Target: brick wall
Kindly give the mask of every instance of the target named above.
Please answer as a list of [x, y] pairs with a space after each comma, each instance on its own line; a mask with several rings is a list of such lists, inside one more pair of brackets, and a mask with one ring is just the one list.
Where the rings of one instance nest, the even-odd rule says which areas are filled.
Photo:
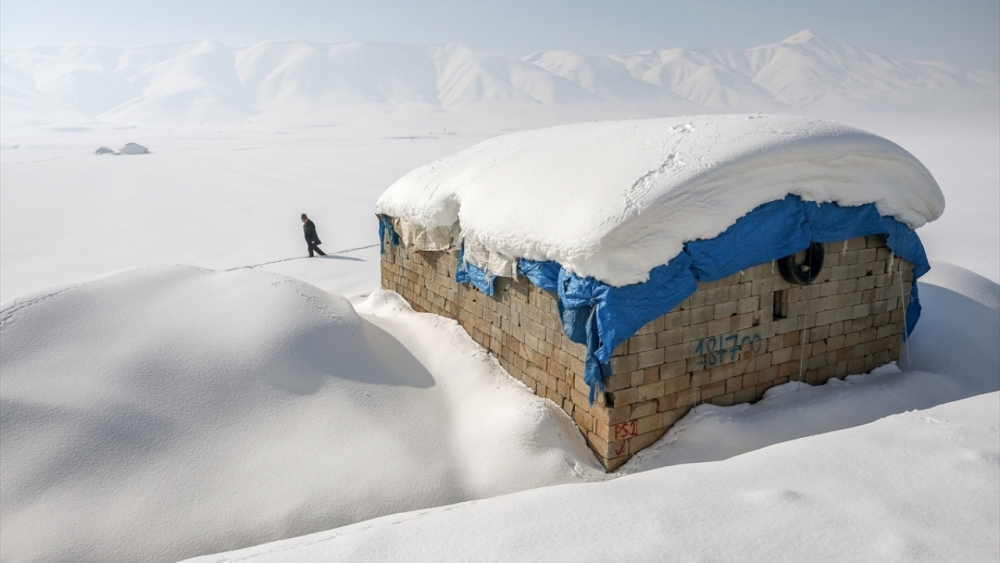
[[827, 244], [824, 268], [811, 286], [791, 285], [782, 279], [775, 264], [762, 264], [720, 281], [699, 284], [698, 290], [670, 312], [649, 323], [614, 351], [611, 363], [613, 375], [593, 406], [587, 405], [589, 389], [582, 379], [585, 347], [566, 338], [557, 314], [556, 297], [524, 280], [497, 278], [493, 298], [454, 281], [458, 252], [417, 252], [389, 245], [382, 259], [382, 286], [400, 293], [416, 309], [456, 319], [478, 343], [495, 355], [503, 367], [539, 395], [557, 403], [573, 418], [606, 468], [613, 470], [663, 435], [670, 426], [700, 402], [727, 405], [758, 400], [769, 387], [800, 379], [813, 385], [854, 373], [862, 373], [899, 357], [904, 321], [901, 295], [908, 297], [913, 265], [892, 256], [880, 235]]

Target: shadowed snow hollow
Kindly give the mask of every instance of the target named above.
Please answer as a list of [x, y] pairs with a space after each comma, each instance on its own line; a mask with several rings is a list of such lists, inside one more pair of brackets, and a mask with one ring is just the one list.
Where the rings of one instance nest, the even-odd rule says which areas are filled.
[[[5, 303], [2, 312], [2, 512], [2, 560], [7, 561], [167, 561], [325, 529], [381, 515], [578, 479], [577, 453], [556, 446], [573, 442], [557, 412], [495, 370], [482, 370], [468, 354], [452, 354], [470, 363], [449, 369], [460, 376], [470, 405], [459, 405], [448, 391], [448, 375], [433, 374], [393, 336], [357, 315], [349, 302], [291, 278], [249, 270], [219, 272], [176, 266], [137, 270]], [[479, 419], [511, 422], [478, 435], [474, 429]], [[531, 466], [533, 475], [512, 477], [520, 468]]]

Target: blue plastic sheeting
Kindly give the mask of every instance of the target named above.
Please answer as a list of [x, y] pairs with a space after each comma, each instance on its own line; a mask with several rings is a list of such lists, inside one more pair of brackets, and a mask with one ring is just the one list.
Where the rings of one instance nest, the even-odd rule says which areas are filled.
[[494, 292], [494, 283], [496, 276], [487, 274], [484, 270], [464, 260], [464, 243], [459, 253], [455, 277], [457, 282], [462, 283], [470, 283], [486, 295], [493, 296]]
[[[564, 328], [571, 324], [567, 334], [573, 341], [585, 343], [587, 347], [584, 378], [590, 387], [591, 404], [596, 393], [603, 390], [603, 383], [611, 374], [609, 361], [614, 348], [632, 336], [644, 325], [669, 311], [697, 290], [697, 282], [691, 270], [690, 256], [683, 253], [667, 264], [653, 269], [647, 282], [620, 287], [613, 287], [591, 278], [582, 278], [561, 268], [557, 287]], [[581, 333], [586, 337], [582, 340], [578, 339]]]
[[384, 255], [386, 250], [385, 246], [387, 239], [393, 246], [398, 246], [400, 243], [400, 239], [393, 226], [390, 218], [383, 214], [378, 214], [379, 224], [380, 253]]
[[[882, 217], [874, 204], [845, 208], [831, 203], [806, 202], [791, 194], [783, 199], [762, 205], [747, 214], [715, 239], [690, 241], [681, 253], [667, 264], [653, 269], [647, 282], [620, 287], [610, 286], [593, 278], [582, 278], [553, 263], [519, 259], [518, 272], [541, 289], [556, 293], [563, 327], [570, 340], [587, 345], [584, 379], [590, 387], [590, 402], [603, 390], [604, 381], [611, 375], [609, 363], [613, 350], [647, 323], [670, 311], [697, 289], [697, 282], [723, 279], [747, 268], [782, 258], [806, 248], [813, 242], [834, 242], [862, 236], [881, 234], [894, 254], [914, 264], [914, 280], [930, 270], [926, 255], [915, 232], [891, 217]], [[492, 278], [471, 264], [455, 276], [459, 282], [470, 282], [492, 295]], [[921, 311], [916, 283], [912, 283], [910, 302], [906, 312], [905, 339], [915, 326]]]

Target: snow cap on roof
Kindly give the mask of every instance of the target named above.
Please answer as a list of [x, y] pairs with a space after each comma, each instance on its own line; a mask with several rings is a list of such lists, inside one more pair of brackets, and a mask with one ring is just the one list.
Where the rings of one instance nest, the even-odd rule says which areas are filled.
[[377, 211], [429, 229], [459, 225], [466, 241], [510, 257], [557, 261], [570, 271], [618, 286], [646, 281], [649, 271], [678, 255], [687, 241], [714, 238], [757, 206], [795, 194], [805, 200], [851, 206], [874, 203], [883, 216], [891, 216], [914, 229], [941, 216], [945, 200], [934, 178], [916, 158], [893, 142], [861, 130], [831, 122], [792, 116], [750, 115], [705, 115], [689, 117], [585, 123], [503, 135], [411, 171], [392, 185], [377, 201]]

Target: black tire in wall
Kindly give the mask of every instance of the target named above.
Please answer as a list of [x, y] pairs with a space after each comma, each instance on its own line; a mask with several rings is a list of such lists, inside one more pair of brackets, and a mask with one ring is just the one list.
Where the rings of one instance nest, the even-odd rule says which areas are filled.
[[804, 250], [777, 260], [781, 276], [788, 282], [797, 285], [808, 285], [815, 281], [823, 267], [825, 252], [822, 244], [813, 242]]

